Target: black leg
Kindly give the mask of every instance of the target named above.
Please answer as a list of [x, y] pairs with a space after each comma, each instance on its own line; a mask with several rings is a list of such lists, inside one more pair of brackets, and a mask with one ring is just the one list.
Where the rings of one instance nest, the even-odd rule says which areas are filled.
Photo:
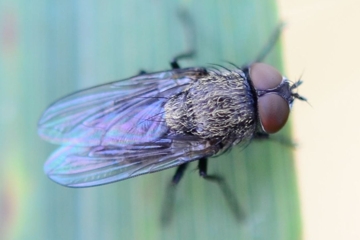
[[253, 138], [256, 140], [260, 140], [269, 139], [269, 134], [260, 132], [257, 133], [256, 132]]
[[175, 185], [177, 185], [181, 179], [187, 167], [188, 163], [184, 163], [184, 164], [179, 165], [172, 179], [171, 183]]
[[283, 28], [284, 28], [285, 24], [284, 22], [280, 22], [274, 30], [269, 38], [267, 43], [263, 48], [255, 60], [255, 62], [263, 62], [265, 58], [274, 47], [276, 43], [279, 39]]
[[175, 57], [174, 58], [170, 63], [170, 64], [173, 70], [174, 69], [179, 69], [181, 68], [179, 64], [178, 65], [178, 61], [183, 59], [190, 58], [194, 57], [195, 53], [195, 51], [190, 51], [182, 54], [180, 54]]
[[201, 158], [200, 160], [199, 158], [198, 165], [199, 175], [202, 177], [206, 178], [207, 176], [207, 158]]
[[244, 214], [242, 212], [235, 195], [231, 190], [224, 178], [218, 175], [208, 175], [207, 172], [207, 158], [201, 158], [198, 163], [199, 175], [205, 179], [206, 180], [216, 183], [220, 188], [221, 192], [222, 192], [229, 207], [236, 219], [240, 221], [243, 217]]
[[284, 146], [292, 148], [296, 147], [296, 143], [295, 143], [290, 139], [280, 135], [272, 135], [270, 138], [270, 135], [266, 133], [256, 133], [253, 138], [255, 140], [259, 141], [264, 140], [268, 140], [279, 143], [280, 144]]
[[242, 66], [241, 68], [243, 69], [247, 68], [251, 65], [256, 62], [263, 62], [264, 60], [270, 52], [272, 50], [279, 39], [283, 28], [284, 28], [284, 22], [280, 22], [274, 30], [270, 36], [267, 43], [266, 44], [261, 50], [256, 58], [251, 62]]
[[175, 198], [175, 187], [176, 185], [171, 182], [172, 183], [168, 185], [166, 189], [165, 195], [161, 206], [161, 210], [160, 221], [162, 226], [164, 227], [170, 224], [171, 221], [173, 217], [174, 212]]
[[177, 69], [181, 68], [179, 64], [178, 63], [179, 60], [188, 59], [194, 57], [195, 55], [196, 36], [195, 25], [188, 11], [184, 9], [182, 9], [178, 12], [178, 16], [183, 26], [184, 31], [187, 45], [188, 45], [187, 50], [173, 58], [173, 59], [170, 63], [170, 64], [173, 69]]
[[160, 218], [162, 226], [164, 226], [168, 225], [171, 221], [174, 212], [175, 194], [175, 188], [182, 178], [185, 171], [188, 165], [188, 163], [184, 163], [184, 164], [179, 165], [171, 181], [166, 190], [165, 197], [162, 206], [162, 210]]
[[140, 70], [138, 74], [138, 75], [142, 75], [148, 73], [144, 70]]

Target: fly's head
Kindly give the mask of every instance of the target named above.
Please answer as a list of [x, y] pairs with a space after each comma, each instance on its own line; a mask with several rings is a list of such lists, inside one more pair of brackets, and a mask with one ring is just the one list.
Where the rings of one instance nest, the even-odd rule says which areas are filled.
[[292, 84], [289, 80], [281, 75], [276, 69], [269, 65], [264, 63], [255, 63], [250, 66], [249, 74], [254, 88], [256, 92], [257, 98], [258, 112], [260, 129], [264, 132], [270, 134], [279, 131], [286, 123], [294, 100], [298, 99], [303, 101], [307, 100], [296, 92], [297, 87], [302, 84], [302, 81], [300, 80]]

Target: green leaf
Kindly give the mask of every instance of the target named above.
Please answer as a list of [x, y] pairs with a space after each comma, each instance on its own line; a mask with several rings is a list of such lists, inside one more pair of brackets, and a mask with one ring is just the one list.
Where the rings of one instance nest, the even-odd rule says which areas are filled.
[[[10, 213], [14, 220], [0, 230], [0, 239], [126, 239], [285, 239], [301, 239], [301, 229], [296, 178], [292, 153], [292, 149], [273, 141], [252, 142], [246, 149], [236, 148], [220, 157], [212, 158], [209, 162], [209, 174], [215, 173], [224, 176], [228, 189], [234, 194], [236, 200], [227, 198], [217, 184], [203, 180], [196, 171], [196, 163], [192, 163], [182, 180], [175, 190], [172, 218], [165, 226], [161, 225], [160, 216], [169, 193], [167, 187], [175, 168], [100, 187], [84, 189], [70, 189], [57, 185], [46, 178], [42, 170], [42, 165], [54, 147], [43, 141], [35, 134], [36, 122], [46, 105], [64, 95], [82, 88], [135, 75], [142, 69], [149, 72], [170, 69], [169, 62], [175, 55], [188, 49], [189, 43], [188, 36], [178, 17], [179, 10], [187, 10], [194, 21], [197, 54], [195, 58], [180, 62], [181, 66], [209, 66], [210, 62], [227, 66], [226, 60], [240, 66], [254, 59], [265, 44], [279, 22], [275, 1], [226, 0], [168, 1], [163, 0], [141, 1], [18, 1], [4, 5], [2, 9], [15, 19], [16, 31], [14, 46], [1, 45], [4, 55], [0, 56], [0, 61], [4, 63], [0, 74], [2, 99], [14, 101], [15, 109], [24, 116], [8, 122], [12, 126], [1, 124], [3, 137], [1, 149], [3, 159], [7, 159], [0, 171], [3, 177], [0, 190], [4, 197], [2, 203], [13, 193], [18, 200], [14, 206], [21, 211]], [[266, 58], [267, 62], [281, 69], [279, 43]], [[280, 135], [289, 136], [289, 125]], [[13, 110], [7, 109], [6, 116], [11, 116]], [[233, 210], [238, 204], [238, 214]], [[14, 90], [12, 94], [4, 89]]]

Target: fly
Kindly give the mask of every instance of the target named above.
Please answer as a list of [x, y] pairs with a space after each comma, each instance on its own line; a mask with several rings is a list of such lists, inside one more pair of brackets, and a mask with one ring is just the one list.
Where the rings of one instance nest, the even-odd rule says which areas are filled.
[[[302, 81], [292, 83], [271, 66], [260, 62], [276, 41], [272, 39], [255, 63], [240, 68], [234, 65], [233, 69], [211, 67], [207, 68], [200, 67], [180, 68], [178, 60], [190, 56], [191, 54], [179, 55], [171, 64], [172, 70], [142, 74], [126, 79], [97, 86], [73, 93], [53, 103], [43, 114], [38, 124], [38, 132], [41, 137], [53, 143], [63, 145], [53, 153], [44, 165], [44, 171], [53, 181], [68, 187], [90, 187], [115, 182], [144, 174], [156, 172], [173, 167], [177, 167], [172, 183], [179, 182], [188, 163], [199, 159], [199, 172], [202, 177], [207, 178], [207, 158], [221, 154], [235, 145], [248, 143], [255, 138], [267, 136], [280, 130], [286, 124], [294, 99], [306, 100], [295, 91]], [[278, 37], [280, 30], [278, 29], [274, 36]]]

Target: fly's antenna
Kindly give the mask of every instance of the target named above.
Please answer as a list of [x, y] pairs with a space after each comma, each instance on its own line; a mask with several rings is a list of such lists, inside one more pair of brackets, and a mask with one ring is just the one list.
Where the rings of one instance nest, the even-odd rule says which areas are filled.
[[290, 86], [291, 96], [293, 96], [295, 98], [299, 99], [299, 100], [308, 102], [306, 98], [300, 95], [296, 92], [293, 92], [296, 88], [302, 84], [303, 82], [302, 80], [298, 80], [298, 81], [294, 83], [294, 84]]
[[304, 97], [300, 95], [296, 92], [295, 93], [295, 89], [297, 89], [303, 82], [300, 77], [300, 79], [290, 86], [291, 95], [294, 100], [295, 98], [299, 100], [304, 101], [312, 107], [312, 105], [308, 102], [307, 98]]
[[291, 85], [290, 88], [291, 94], [294, 98], [307, 102], [311, 107], [311, 105], [306, 98], [300, 95], [296, 92], [294, 92], [295, 90], [296, 89], [304, 82], [301, 80], [304, 73], [303, 71], [302, 73], [296, 82]]

